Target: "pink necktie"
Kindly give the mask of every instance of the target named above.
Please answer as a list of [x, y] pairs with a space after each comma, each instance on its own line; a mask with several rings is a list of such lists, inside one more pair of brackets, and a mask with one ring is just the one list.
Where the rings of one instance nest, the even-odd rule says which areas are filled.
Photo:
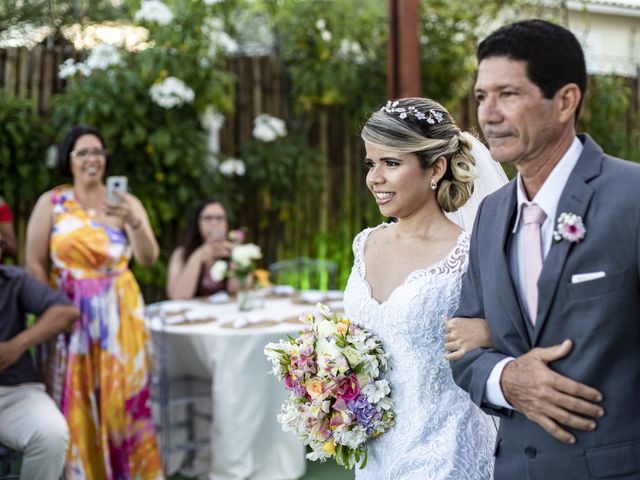
[[537, 282], [542, 268], [543, 258], [542, 253], [540, 228], [546, 217], [546, 215], [540, 207], [534, 204], [529, 206], [525, 205], [522, 212], [524, 224], [523, 232], [525, 292], [530, 322], [535, 326], [537, 313], [538, 297], [538, 293]]

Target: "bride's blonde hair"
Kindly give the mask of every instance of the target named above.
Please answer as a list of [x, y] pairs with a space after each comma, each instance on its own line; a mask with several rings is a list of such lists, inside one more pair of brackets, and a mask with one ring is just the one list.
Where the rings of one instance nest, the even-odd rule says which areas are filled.
[[465, 204], [472, 194], [475, 175], [475, 160], [471, 153], [471, 144], [468, 136], [457, 127], [448, 111], [440, 104], [427, 98], [411, 97], [389, 102], [378, 111], [374, 112], [367, 120], [361, 132], [361, 138], [374, 147], [415, 154], [419, 160], [422, 170], [426, 170], [434, 165], [438, 158], [444, 157], [447, 162], [446, 172], [437, 185], [436, 200], [444, 212], [453, 212]]

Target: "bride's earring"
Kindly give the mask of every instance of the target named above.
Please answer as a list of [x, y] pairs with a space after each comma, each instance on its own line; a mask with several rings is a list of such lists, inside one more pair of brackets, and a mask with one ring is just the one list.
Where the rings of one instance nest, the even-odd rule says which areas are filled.
[[431, 178], [430, 183], [430, 187], [432, 190], [436, 190], [438, 186], [436, 180], [433, 178]]

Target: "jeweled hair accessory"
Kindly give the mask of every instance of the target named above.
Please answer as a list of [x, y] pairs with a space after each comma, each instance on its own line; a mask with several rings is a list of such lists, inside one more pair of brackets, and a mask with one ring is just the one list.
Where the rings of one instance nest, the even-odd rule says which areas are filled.
[[399, 101], [388, 101], [386, 105], [380, 108], [380, 111], [390, 114], [397, 114], [400, 119], [406, 119], [408, 115], [412, 115], [419, 120], [425, 120], [427, 123], [432, 124], [441, 123], [446, 121], [443, 112], [432, 109], [428, 110], [428, 114], [420, 111], [415, 106], [403, 107], [399, 107]]

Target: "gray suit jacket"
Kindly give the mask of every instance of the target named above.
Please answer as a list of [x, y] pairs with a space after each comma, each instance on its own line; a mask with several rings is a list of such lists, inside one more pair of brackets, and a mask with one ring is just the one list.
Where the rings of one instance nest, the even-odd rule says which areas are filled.
[[[496, 480], [559, 480], [599, 478], [640, 479], [640, 165], [607, 156], [588, 135], [579, 135], [585, 147], [560, 197], [557, 213], [573, 213], [582, 217], [587, 233], [581, 242], [554, 241], [545, 260], [539, 281], [539, 303], [536, 329], [529, 328], [509, 271], [509, 247], [516, 210], [516, 185], [515, 180], [486, 198], [479, 209], [471, 239], [469, 269], [463, 280], [460, 304], [456, 316], [487, 318], [494, 346], [490, 349], [477, 349], [468, 353], [452, 365], [455, 382], [470, 393], [473, 401], [490, 413], [503, 415], [496, 445]], [[494, 365], [506, 356], [519, 356], [536, 347], [546, 347], [558, 344], [569, 337], [575, 346], [569, 356], [551, 364], [551, 368], [561, 374], [596, 388], [603, 393], [605, 414], [594, 432], [571, 431], [578, 437], [575, 445], [562, 444], [518, 412], [498, 408], [483, 402], [486, 381]], [[606, 271], [604, 278], [572, 284], [572, 274]]]

